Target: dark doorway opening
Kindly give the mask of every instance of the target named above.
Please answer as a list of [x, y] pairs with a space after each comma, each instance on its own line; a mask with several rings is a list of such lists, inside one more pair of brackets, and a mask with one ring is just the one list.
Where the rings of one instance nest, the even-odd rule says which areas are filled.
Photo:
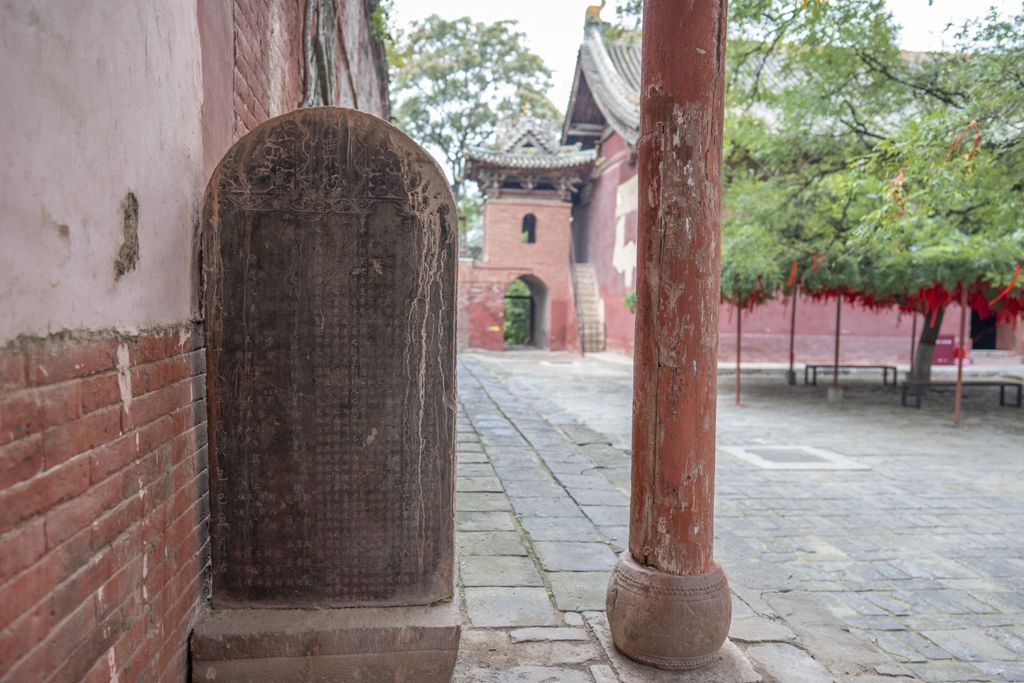
[[997, 319], [995, 315], [991, 315], [983, 319], [977, 312], [972, 310], [971, 315], [970, 334], [972, 342], [972, 348], [976, 350], [993, 350], [997, 348]]
[[504, 346], [534, 345], [536, 308], [534, 299], [527, 286], [520, 278], [510, 284], [505, 293], [504, 302]]
[[528, 346], [546, 348], [548, 343], [546, 320], [546, 288], [540, 280], [530, 275], [525, 275], [511, 282], [506, 289], [504, 297], [504, 344], [505, 348]]

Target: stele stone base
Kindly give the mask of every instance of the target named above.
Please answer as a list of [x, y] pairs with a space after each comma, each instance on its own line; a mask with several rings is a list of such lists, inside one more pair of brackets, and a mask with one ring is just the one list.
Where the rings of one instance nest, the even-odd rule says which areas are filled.
[[726, 640], [731, 622], [731, 597], [725, 575], [717, 562], [708, 573], [695, 576], [677, 576], [637, 563], [627, 550], [621, 555], [609, 581], [606, 608], [612, 639], [618, 650], [631, 659], [660, 669], [683, 670], [699, 668], [711, 663]]
[[426, 606], [305, 610], [261, 609], [214, 609], [204, 614], [197, 624], [190, 643], [193, 683], [289, 682], [418, 683], [446, 682], [451, 680], [458, 653], [461, 621], [457, 600]]

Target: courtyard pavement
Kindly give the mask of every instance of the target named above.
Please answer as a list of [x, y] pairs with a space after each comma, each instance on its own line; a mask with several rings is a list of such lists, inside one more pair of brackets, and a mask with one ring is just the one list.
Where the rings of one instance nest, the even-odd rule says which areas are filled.
[[844, 401], [827, 404], [825, 387], [786, 386], [783, 376], [762, 374], [744, 378], [744, 405], [732, 405], [732, 377], [722, 377], [719, 400], [715, 554], [727, 572], [734, 595], [733, 630], [716, 666], [700, 674], [666, 674], [632, 664], [614, 652], [603, 613], [608, 573], [627, 540], [631, 366], [598, 358], [535, 352], [461, 354], [459, 361], [457, 552], [465, 625], [456, 677], [458, 681], [816, 681], [1024, 681], [1024, 410], [999, 407], [997, 390], [968, 390], [962, 429], [951, 428], [951, 394], [928, 396], [921, 411], [900, 407], [897, 390], [882, 387], [875, 377], [844, 378]]

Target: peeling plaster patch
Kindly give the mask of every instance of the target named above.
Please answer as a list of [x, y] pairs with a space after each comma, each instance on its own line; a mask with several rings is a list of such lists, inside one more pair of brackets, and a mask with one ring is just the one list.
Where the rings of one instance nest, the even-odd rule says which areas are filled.
[[123, 221], [123, 241], [114, 264], [115, 280], [118, 280], [128, 272], [136, 269], [140, 254], [138, 234], [139, 206], [138, 201], [133, 193], [129, 192], [122, 203]]
[[49, 212], [44, 205], [41, 209], [41, 216], [40, 220], [41, 226], [44, 232], [51, 231], [59, 238], [59, 246], [57, 247], [61, 252], [62, 264], [67, 262], [70, 258], [71, 254], [70, 241], [70, 230], [67, 224], [58, 223]]
[[634, 281], [636, 266], [637, 243], [633, 240], [626, 242], [626, 220], [628, 215], [637, 211], [638, 203], [638, 176], [634, 176], [619, 185], [616, 195], [615, 222], [615, 239], [612, 263], [617, 272], [623, 275], [626, 289], [632, 289]]
[[44, 206], [41, 209], [41, 223], [44, 228], [52, 230], [63, 240], [67, 242], [70, 240], [70, 230], [68, 225], [59, 223], [55, 220]]
[[130, 412], [132, 397], [129, 351], [127, 345], [123, 343], [118, 345], [116, 352], [118, 379], [118, 383], [121, 399], [126, 413]]

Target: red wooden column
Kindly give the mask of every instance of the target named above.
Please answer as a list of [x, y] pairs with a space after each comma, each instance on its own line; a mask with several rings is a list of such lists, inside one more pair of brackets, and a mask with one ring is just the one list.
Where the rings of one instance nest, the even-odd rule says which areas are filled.
[[968, 294], [966, 285], [961, 284], [961, 315], [959, 337], [959, 347], [957, 355], [957, 373], [955, 393], [954, 426], [959, 428], [961, 420], [961, 411], [963, 391], [963, 365], [966, 354], [967, 317], [968, 305]]
[[737, 319], [736, 342], [736, 352], [735, 405], [741, 406], [741, 365], [742, 335], [742, 316], [743, 310], [737, 303], [736, 307]]
[[796, 284], [791, 295], [791, 313], [789, 343], [789, 369], [787, 375], [788, 385], [796, 385], [795, 358], [795, 338], [796, 310], [799, 294], [799, 284]]
[[667, 669], [692, 669], [709, 663], [728, 635], [732, 604], [725, 576], [712, 555], [720, 260], [721, 171], [726, 0], [646, 0], [644, 7], [640, 138], [638, 142], [639, 181], [637, 310], [634, 361], [633, 445], [629, 551], [620, 556], [609, 583], [607, 609], [613, 640], [620, 651], [637, 661]]

